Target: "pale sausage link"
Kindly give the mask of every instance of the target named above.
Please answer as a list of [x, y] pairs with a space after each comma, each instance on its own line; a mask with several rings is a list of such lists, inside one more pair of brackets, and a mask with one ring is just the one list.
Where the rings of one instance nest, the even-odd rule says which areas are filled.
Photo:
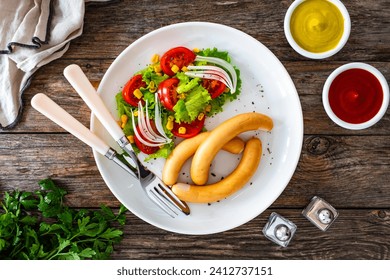
[[[176, 183], [181, 169], [185, 162], [192, 156], [193, 156], [200, 144], [209, 136], [210, 132], [203, 132], [194, 137], [185, 140], [178, 144], [168, 157], [164, 166], [162, 175], [162, 179], [165, 184], [170, 185]], [[238, 154], [242, 152], [246, 143], [237, 136], [230, 141], [223, 146], [222, 149], [231, 153]]]
[[218, 152], [225, 144], [236, 136], [244, 132], [252, 130], [261, 130], [270, 131], [273, 127], [273, 122], [271, 118], [263, 114], [257, 113], [244, 113], [231, 118], [223, 122], [210, 132], [210, 134], [199, 146], [194, 155], [191, 166], [191, 178], [194, 183], [198, 185], [203, 185], [207, 183], [209, 172], [209, 170], [211, 163]]
[[221, 200], [229, 196], [243, 187], [250, 179], [256, 171], [261, 159], [262, 149], [261, 141], [257, 138], [252, 138], [246, 143], [242, 158], [236, 169], [232, 173], [222, 180], [214, 184], [201, 186], [179, 183], [173, 185], [172, 190], [177, 196], [180, 199], [187, 202], [198, 203], [209, 203]]

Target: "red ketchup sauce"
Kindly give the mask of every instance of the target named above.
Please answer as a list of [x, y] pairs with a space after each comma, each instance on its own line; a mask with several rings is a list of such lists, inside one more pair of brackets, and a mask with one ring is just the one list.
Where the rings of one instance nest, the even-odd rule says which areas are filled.
[[379, 81], [373, 74], [365, 70], [356, 68], [347, 70], [339, 74], [333, 81], [329, 90], [329, 100], [330, 106], [337, 117], [346, 122], [355, 124], [363, 123], [370, 120], [377, 114], [381, 107], [383, 100], [383, 90]]

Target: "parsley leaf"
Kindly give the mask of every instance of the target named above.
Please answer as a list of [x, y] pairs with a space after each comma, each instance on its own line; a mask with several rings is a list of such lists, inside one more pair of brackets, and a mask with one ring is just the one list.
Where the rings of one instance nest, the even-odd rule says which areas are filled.
[[108, 206], [102, 205], [100, 209], [91, 211], [84, 209], [77, 210], [68, 208], [63, 202], [67, 192], [58, 186], [50, 179], [45, 179], [38, 183], [42, 189], [34, 193], [15, 191], [11, 193], [6, 192], [0, 205], [3, 210], [0, 213], [0, 259], [71, 259], [75, 260], [84, 259], [108, 259], [115, 248], [113, 246], [122, 239], [123, 231], [117, 228], [115, 224], [121, 226], [125, 225], [127, 208], [121, 205], [116, 215]]

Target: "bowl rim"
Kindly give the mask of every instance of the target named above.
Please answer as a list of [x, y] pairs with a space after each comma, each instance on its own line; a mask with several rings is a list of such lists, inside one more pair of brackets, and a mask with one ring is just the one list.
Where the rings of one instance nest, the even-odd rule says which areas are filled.
[[[386, 79], [380, 71], [376, 68], [369, 64], [360, 62], [351, 62], [343, 65], [334, 70], [328, 77], [324, 85], [322, 95], [322, 100], [324, 108], [327, 114], [333, 122], [342, 127], [348, 129], [355, 130], [364, 129], [370, 127], [375, 124], [383, 117], [387, 110], [389, 103], [389, 86]], [[374, 117], [367, 121], [362, 123], [355, 124], [346, 122], [336, 116], [331, 107], [329, 103], [329, 89], [331, 85], [335, 78], [343, 72], [351, 69], [362, 69], [367, 71], [374, 75], [379, 81], [382, 88], [383, 94], [383, 99], [382, 104], [380, 108]]]
[[298, 53], [308, 58], [315, 59], [322, 59], [330, 57], [337, 53], [344, 47], [348, 40], [350, 35], [351, 29], [351, 20], [348, 11], [345, 6], [341, 1], [337, 0], [325, 0], [332, 3], [339, 9], [342, 14], [344, 18], [344, 31], [342, 37], [336, 47], [332, 49], [325, 52], [317, 53], [311, 52], [304, 49], [297, 44], [291, 33], [290, 24], [291, 17], [296, 8], [302, 3], [308, 0], [295, 0], [289, 7], [286, 13], [284, 20], [284, 30], [285, 36], [288, 42], [293, 49]]

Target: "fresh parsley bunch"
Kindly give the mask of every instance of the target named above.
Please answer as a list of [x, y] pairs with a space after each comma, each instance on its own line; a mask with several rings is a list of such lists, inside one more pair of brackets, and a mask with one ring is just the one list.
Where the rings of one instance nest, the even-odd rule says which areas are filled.
[[4, 211], [0, 211], [0, 259], [108, 259], [113, 250], [113, 245], [120, 241], [123, 233], [120, 229], [114, 228], [113, 223], [122, 227], [125, 223], [125, 214], [127, 210], [124, 206], [120, 207], [119, 212], [115, 215], [109, 207], [102, 205], [100, 209], [95, 211], [70, 209], [63, 204], [63, 198], [67, 193], [64, 189], [60, 188], [49, 178], [38, 182], [42, 189], [34, 193], [17, 191], [10, 193], [6, 192], [1, 205]]

